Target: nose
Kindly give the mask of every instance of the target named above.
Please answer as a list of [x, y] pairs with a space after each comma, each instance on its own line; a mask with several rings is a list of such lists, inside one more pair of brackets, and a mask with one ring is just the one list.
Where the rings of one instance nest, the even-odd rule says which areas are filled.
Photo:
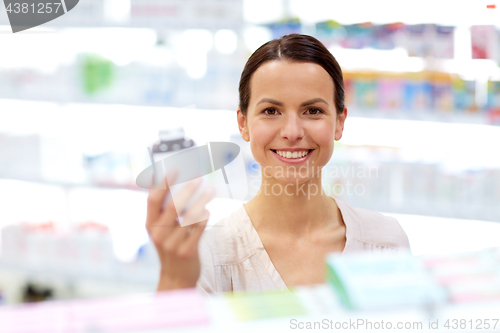
[[281, 137], [293, 141], [298, 140], [304, 137], [304, 127], [302, 121], [298, 115], [290, 112], [286, 114], [283, 121], [284, 121], [281, 131]]

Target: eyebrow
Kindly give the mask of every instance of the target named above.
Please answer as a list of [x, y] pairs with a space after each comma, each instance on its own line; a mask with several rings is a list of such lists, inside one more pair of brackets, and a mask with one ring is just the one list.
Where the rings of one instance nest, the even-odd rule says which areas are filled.
[[[300, 106], [306, 106], [311, 105], [315, 103], [320, 102], [325, 103], [327, 106], [328, 104], [324, 99], [320, 98], [315, 98], [310, 100], [309, 100], [301, 104]], [[273, 99], [268, 98], [264, 98], [258, 102], [257, 105], [263, 103], [269, 103], [281, 106], [284, 104], [280, 102]]]

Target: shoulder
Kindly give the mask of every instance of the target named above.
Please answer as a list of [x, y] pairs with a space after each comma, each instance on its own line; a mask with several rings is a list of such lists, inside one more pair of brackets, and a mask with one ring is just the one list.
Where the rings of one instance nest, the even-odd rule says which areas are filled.
[[242, 204], [239, 208], [227, 217], [214, 224], [211, 228], [204, 231], [201, 238], [204, 246], [209, 248], [212, 256], [214, 265], [227, 265], [236, 264], [251, 256], [255, 251], [249, 238], [249, 227], [246, 217], [246, 212]]
[[336, 200], [343, 217], [348, 233], [352, 237], [362, 242], [385, 247], [396, 248], [410, 248], [407, 235], [399, 223], [395, 218], [387, 216], [377, 212], [361, 208], [353, 207], [342, 201]]

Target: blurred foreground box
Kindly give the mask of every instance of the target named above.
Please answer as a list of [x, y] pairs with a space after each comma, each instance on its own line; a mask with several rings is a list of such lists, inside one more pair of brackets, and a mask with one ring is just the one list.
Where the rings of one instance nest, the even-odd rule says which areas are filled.
[[[363, 253], [346, 256], [333, 255], [328, 258], [327, 265], [331, 271], [326, 284], [293, 287], [287, 292], [271, 290], [256, 293], [246, 292], [225, 293], [210, 295], [196, 289], [190, 289], [90, 300], [59, 301], [0, 307], [0, 320], [3, 332], [213, 332], [281, 332], [299, 329], [359, 330], [364, 332], [386, 330], [430, 332], [447, 332], [457, 330], [470, 332], [498, 331], [500, 327], [500, 294], [497, 289], [500, 284], [500, 249], [489, 249], [481, 251], [448, 255], [414, 257], [407, 253]], [[466, 286], [476, 286], [476, 290], [471, 289]]]

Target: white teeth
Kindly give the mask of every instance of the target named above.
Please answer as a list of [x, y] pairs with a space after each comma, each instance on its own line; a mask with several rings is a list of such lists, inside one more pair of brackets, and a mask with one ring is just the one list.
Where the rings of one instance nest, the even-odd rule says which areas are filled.
[[287, 151], [288, 152], [280, 151], [276, 151], [277, 154], [283, 157], [294, 159], [292, 158], [300, 158], [308, 154], [309, 151], [305, 151], [299, 152], [296, 151], [292, 153], [293, 152]]

